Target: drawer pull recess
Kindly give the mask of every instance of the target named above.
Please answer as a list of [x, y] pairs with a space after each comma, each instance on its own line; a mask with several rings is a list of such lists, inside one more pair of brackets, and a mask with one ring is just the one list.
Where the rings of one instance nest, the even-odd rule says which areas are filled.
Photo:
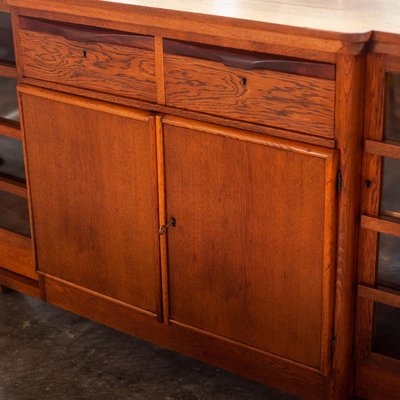
[[327, 63], [312, 62], [281, 57], [266, 54], [243, 51], [238, 51], [202, 45], [192, 44], [166, 39], [164, 42], [164, 52], [167, 54], [183, 56], [201, 59], [223, 63], [227, 67], [237, 68], [245, 70], [269, 70], [308, 76], [331, 80], [335, 80], [335, 66]]
[[134, 34], [112, 30], [107, 30], [100, 28], [63, 23], [49, 22], [34, 18], [23, 17], [18, 19], [20, 28], [25, 30], [53, 35], [62, 36], [68, 40], [88, 43], [93, 42], [120, 45], [148, 50], [154, 50], [154, 41], [153, 37], [149, 36]]

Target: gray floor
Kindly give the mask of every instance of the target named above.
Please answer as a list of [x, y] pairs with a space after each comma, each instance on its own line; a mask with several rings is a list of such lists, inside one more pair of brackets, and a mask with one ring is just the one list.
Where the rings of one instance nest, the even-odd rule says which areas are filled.
[[197, 361], [163, 349], [64, 311], [35, 299], [13, 292], [0, 295], [0, 400], [110, 400], [114, 399], [131, 400], [263, 400], [271, 399], [287, 400], [295, 398], [278, 391], [255, 383]]

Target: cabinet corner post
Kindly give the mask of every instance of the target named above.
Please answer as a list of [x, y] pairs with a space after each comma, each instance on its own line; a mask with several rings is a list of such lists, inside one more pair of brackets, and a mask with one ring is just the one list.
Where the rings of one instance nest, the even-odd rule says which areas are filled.
[[364, 62], [365, 56], [338, 55], [336, 69], [335, 133], [340, 154], [339, 169], [341, 173], [340, 184], [341, 188], [338, 209], [338, 224], [335, 302], [334, 327], [335, 349], [332, 362], [332, 369], [327, 382], [326, 399], [345, 399], [350, 397], [353, 391], [353, 340], [356, 291], [356, 270], [358, 231], [358, 222], [360, 198], [360, 184], [363, 128]]

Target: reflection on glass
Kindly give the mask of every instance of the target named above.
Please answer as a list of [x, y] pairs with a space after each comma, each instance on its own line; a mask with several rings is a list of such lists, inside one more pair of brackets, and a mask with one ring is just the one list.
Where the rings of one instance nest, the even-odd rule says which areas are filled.
[[0, 12], [0, 62], [12, 64], [15, 64], [15, 59], [12, 34], [10, 14], [6, 13]]
[[390, 73], [386, 73], [386, 97], [385, 118], [385, 122], [384, 139], [391, 140], [400, 141], [400, 74]]
[[379, 246], [378, 269], [378, 284], [393, 289], [400, 290], [400, 237], [390, 235], [381, 233], [379, 236]]
[[26, 198], [20, 197], [0, 190], [0, 228], [6, 229], [19, 234], [30, 237], [29, 215], [28, 210], [28, 203]]
[[15, 79], [0, 77], [0, 118], [2, 118], [15, 121], [19, 121], [19, 116], [17, 96], [16, 85], [17, 83]]
[[385, 211], [391, 211], [400, 212], [400, 160], [388, 158], [383, 158], [383, 175], [382, 192], [381, 209], [383, 214], [385, 214]]
[[0, 136], [0, 175], [21, 181], [25, 181], [25, 175], [23, 154], [22, 145], [21, 141], [4, 136]]
[[375, 303], [375, 329], [372, 347], [372, 351], [392, 358], [400, 359], [400, 309], [380, 303]]

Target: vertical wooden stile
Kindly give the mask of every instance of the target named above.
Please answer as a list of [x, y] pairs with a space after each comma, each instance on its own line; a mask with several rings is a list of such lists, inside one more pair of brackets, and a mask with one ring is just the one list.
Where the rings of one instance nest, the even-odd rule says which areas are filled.
[[[163, 132], [162, 121], [162, 116], [156, 116], [156, 133], [157, 155], [158, 188], [159, 216], [159, 222], [160, 226], [166, 224], [166, 213], [165, 190], [165, 181], [164, 158]], [[160, 235], [160, 250], [161, 272], [162, 299], [163, 309], [163, 322], [167, 324], [169, 323], [169, 288], [168, 275], [167, 252], [167, 235]]]
[[356, 269], [359, 216], [360, 184], [363, 122], [363, 94], [364, 72], [364, 56], [338, 55], [336, 69], [336, 101], [335, 128], [338, 148], [341, 156], [339, 166], [342, 173], [342, 190], [339, 195], [338, 214], [337, 258], [336, 279], [335, 316], [334, 326], [335, 348], [333, 359], [332, 372], [329, 376], [326, 395], [326, 399], [340, 399], [349, 398], [353, 390], [353, 345], [354, 317], [356, 297]]

